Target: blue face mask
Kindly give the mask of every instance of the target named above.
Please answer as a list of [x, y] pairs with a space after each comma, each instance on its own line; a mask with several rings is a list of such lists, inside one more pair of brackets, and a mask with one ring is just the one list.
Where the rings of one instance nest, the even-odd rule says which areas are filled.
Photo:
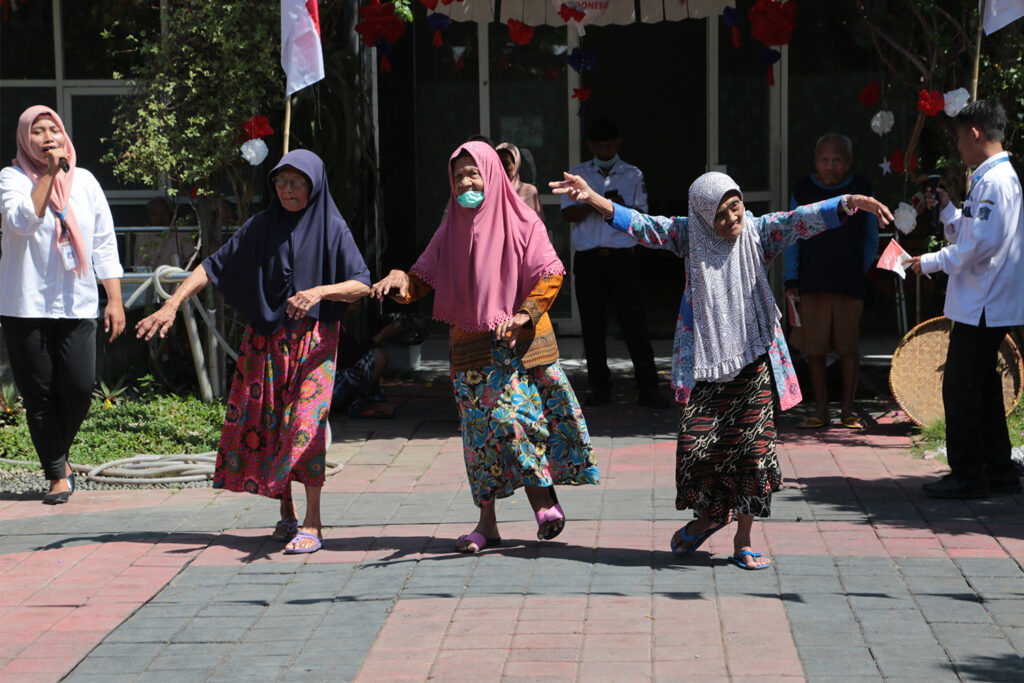
[[484, 193], [476, 190], [469, 190], [457, 196], [457, 200], [460, 205], [466, 208], [473, 209], [477, 208], [482, 202], [484, 198]]
[[594, 162], [598, 167], [606, 169], [610, 168], [619, 161], [619, 155], [617, 154], [611, 158], [607, 160], [602, 160], [595, 157]]

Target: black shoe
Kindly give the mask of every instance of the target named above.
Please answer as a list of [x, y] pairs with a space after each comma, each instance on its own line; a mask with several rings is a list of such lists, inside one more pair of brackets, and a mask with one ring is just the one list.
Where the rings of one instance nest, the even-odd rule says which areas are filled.
[[655, 409], [666, 409], [671, 407], [671, 401], [656, 389], [641, 392], [638, 399], [639, 406]]
[[947, 499], [970, 499], [987, 498], [991, 492], [988, 482], [980, 482], [962, 479], [951, 473], [934, 482], [923, 484], [921, 489], [926, 496]]
[[68, 494], [73, 494], [75, 490], [75, 477], [74, 472], [70, 472], [67, 477], [69, 488]]
[[70, 493], [68, 490], [63, 492], [55, 493], [48, 493], [44, 495], [42, 503], [50, 505], [54, 505], [67, 503], [69, 501]]
[[1019, 478], [1015, 476], [1011, 478], [1006, 478], [989, 481], [989, 488], [992, 494], [1018, 495], [1022, 493], [1022, 486]]
[[610, 390], [605, 390], [601, 391], [597, 390], [590, 390], [587, 395], [584, 401], [584, 405], [588, 407], [594, 407], [604, 405], [610, 403]]

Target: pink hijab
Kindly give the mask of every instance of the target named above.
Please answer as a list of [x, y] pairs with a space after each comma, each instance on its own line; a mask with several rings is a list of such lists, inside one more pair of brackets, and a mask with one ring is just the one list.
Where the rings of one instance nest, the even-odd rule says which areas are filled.
[[[58, 214], [65, 211], [64, 218], [67, 228], [67, 237], [70, 241], [75, 253], [77, 264], [75, 272], [80, 278], [88, 272], [88, 263], [77, 220], [69, 204], [77, 160], [75, 149], [60, 117], [51, 108], [41, 105], [35, 105], [25, 110], [19, 117], [17, 132], [17, 154], [12, 163], [20, 168], [30, 179], [34, 186], [45, 173], [48, 165], [45, 158], [35, 153], [30, 141], [30, 129], [39, 117], [49, 117], [56, 123], [64, 136], [67, 159], [70, 168], [68, 172], [59, 171], [54, 181], [49, 204]], [[56, 226], [54, 248], [59, 249], [58, 244], [63, 238], [63, 231], [60, 221], [56, 220]]]
[[[423, 253], [410, 270], [435, 289], [434, 318], [470, 332], [485, 332], [512, 318], [528, 295], [544, 276], [566, 273], [551, 244], [545, 228], [535, 213], [522, 202], [505, 173], [497, 153], [486, 143], [473, 141], [463, 144], [451, 155], [447, 169], [451, 192], [446, 216]], [[476, 162], [484, 182], [484, 199], [476, 209], [464, 208], [457, 202], [451, 170], [452, 163], [462, 152], [468, 152]]]

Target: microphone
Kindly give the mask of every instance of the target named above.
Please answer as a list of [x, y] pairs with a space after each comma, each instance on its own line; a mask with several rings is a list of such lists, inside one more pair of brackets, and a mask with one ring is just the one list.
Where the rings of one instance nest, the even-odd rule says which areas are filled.
[[[58, 160], [58, 166], [63, 172], [68, 173], [70, 169], [70, 167], [66, 157], [63, 157]], [[51, 151], [57, 147], [50, 147], [48, 148], [44, 148], [43, 151]]]

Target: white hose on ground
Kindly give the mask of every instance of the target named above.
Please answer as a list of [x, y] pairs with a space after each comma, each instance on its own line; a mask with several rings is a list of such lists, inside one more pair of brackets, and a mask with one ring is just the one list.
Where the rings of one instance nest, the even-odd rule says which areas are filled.
[[[166, 455], [142, 454], [129, 458], [114, 460], [94, 466], [72, 463], [71, 467], [75, 473], [84, 474], [87, 480], [105, 484], [171, 484], [195, 482], [212, 480], [216, 461], [216, 451], [195, 454], [172, 454]], [[0, 463], [18, 466], [40, 468], [39, 462], [0, 458]], [[343, 463], [327, 460], [325, 476], [334, 475], [343, 469]], [[329, 422], [326, 428], [326, 442], [329, 446], [333, 439]]]

